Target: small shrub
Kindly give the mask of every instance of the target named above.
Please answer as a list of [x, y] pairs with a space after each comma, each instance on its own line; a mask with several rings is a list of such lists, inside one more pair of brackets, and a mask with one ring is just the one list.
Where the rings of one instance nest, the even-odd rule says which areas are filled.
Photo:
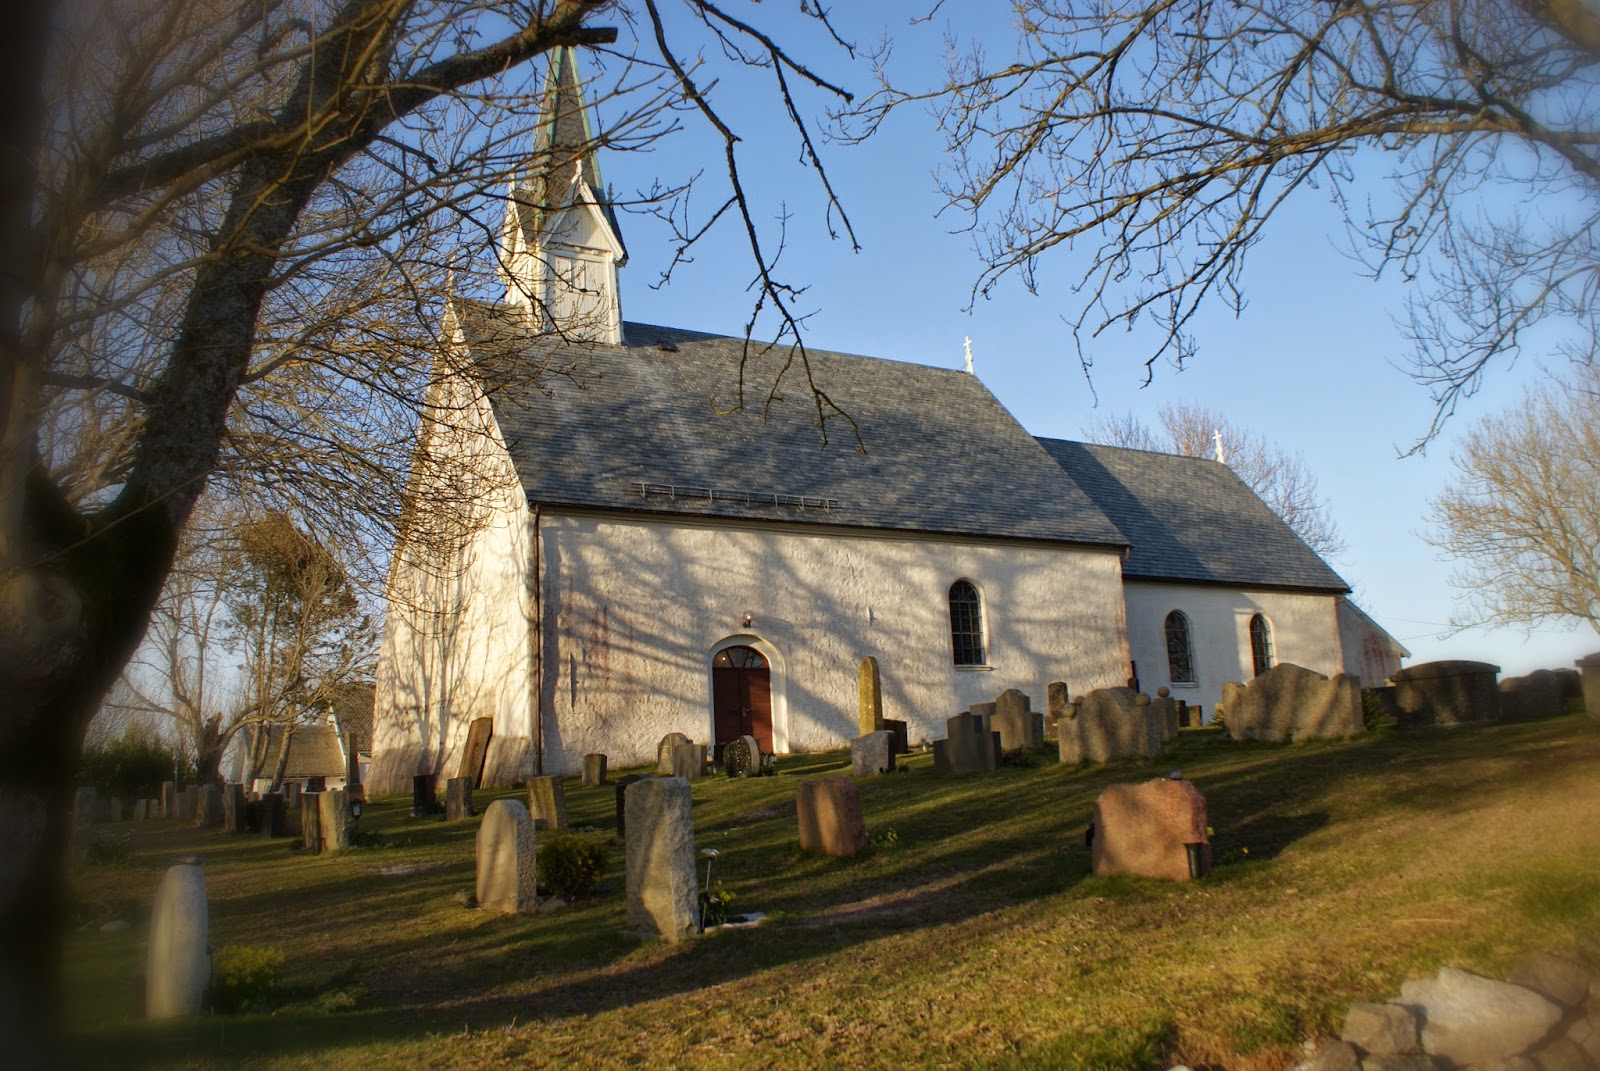
[[96, 831], [88, 842], [86, 850], [86, 861], [93, 865], [115, 864], [124, 862], [130, 857], [132, 850], [131, 839], [128, 834], [108, 831]]
[[558, 831], [538, 845], [537, 879], [540, 886], [566, 901], [591, 895], [607, 862], [607, 848], [602, 838]]
[[1363, 718], [1367, 731], [1373, 731], [1388, 725], [1390, 721], [1389, 717], [1380, 699], [1378, 691], [1374, 689], [1363, 689], [1361, 693], [1361, 701]]
[[280, 972], [286, 960], [285, 953], [273, 947], [224, 946], [213, 953], [211, 996], [213, 1010], [224, 1014], [261, 1010], [269, 1007], [277, 992]]

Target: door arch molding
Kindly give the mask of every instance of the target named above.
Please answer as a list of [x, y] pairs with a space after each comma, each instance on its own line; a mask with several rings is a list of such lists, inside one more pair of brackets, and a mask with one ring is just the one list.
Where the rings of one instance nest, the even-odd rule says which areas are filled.
[[755, 634], [742, 633], [727, 636], [711, 646], [704, 656], [705, 690], [704, 723], [707, 740], [715, 740], [715, 700], [713, 663], [718, 653], [732, 647], [746, 646], [755, 649], [767, 660], [770, 673], [773, 747], [775, 753], [784, 754], [789, 752], [789, 722], [787, 702], [787, 670], [785, 658], [776, 646]]

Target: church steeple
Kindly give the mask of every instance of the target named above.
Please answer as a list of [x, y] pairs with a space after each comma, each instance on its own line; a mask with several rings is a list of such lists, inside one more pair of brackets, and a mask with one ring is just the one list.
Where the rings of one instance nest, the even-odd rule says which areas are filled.
[[554, 52], [529, 160], [510, 188], [499, 254], [499, 272], [506, 285], [506, 302], [527, 308], [539, 328], [577, 340], [620, 344], [621, 322], [616, 272], [627, 260], [616, 217], [602, 182], [575, 52], [566, 46]]

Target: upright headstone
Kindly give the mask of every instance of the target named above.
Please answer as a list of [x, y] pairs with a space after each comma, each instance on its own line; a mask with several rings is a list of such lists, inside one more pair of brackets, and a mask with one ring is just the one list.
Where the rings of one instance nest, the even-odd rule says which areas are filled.
[[644, 778], [627, 787], [626, 878], [628, 926], [634, 930], [675, 941], [700, 931], [690, 784], [684, 778]]
[[200, 786], [196, 785], [187, 785], [179, 792], [179, 818], [185, 820], [192, 821], [197, 817], [199, 804]]
[[269, 792], [262, 795], [259, 801], [259, 831], [262, 836], [268, 838], [286, 836], [286, 802], [281, 792]]
[[626, 835], [625, 808], [625, 796], [628, 786], [643, 779], [643, 775], [631, 774], [621, 778], [616, 782], [615, 793], [615, 805], [617, 836], [624, 839]]
[[607, 756], [602, 753], [589, 753], [584, 756], [584, 762], [582, 780], [582, 785], [586, 787], [603, 785], [607, 783]]
[[162, 783], [160, 817], [165, 818], [178, 818], [178, 800], [177, 787], [175, 781], [166, 781]]
[[318, 802], [320, 806], [319, 822], [322, 851], [337, 851], [351, 847], [349, 796], [345, 790], [326, 790], [319, 794]]
[[689, 738], [681, 732], [673, 732], [665, 735], [658, 744], [657, 759], [657, 773], [662, 776], [672, 776], [674, 767], [674, 754], [677, 747], [691, 743]]
[[797, 792], [796, 807], [801, 851], [837, 856], [853, 856], [867, 845], [868, 839], [861, 808], [859, 788], [846, 778], [827, 778], [803, 783]]
[[1221, 707], [1226, 711], [1225, 726], [1231, 738], [1277, 741], [1323, 737], [1345, 737], [1358, 734], [1365, 730], [1359, 679], [1349, 674], [1339, 674], [1331, 678], [1283, 661], [1245, 684], [1225, 681], [1221, 690]]
[[200, 787], [196, 821], [196, 826], [202, 828], [220, 828], [224, 823], [222, 786], [215, 783], [209, 783]]
[[991, 729], [1000, 734], [1002, 751], [1029, 750], [1036, 749], [1043, 746], [1043, 720], [1032, 711], [1030, 697], [1017, 689], [1008, 689], [997, 698], [991, 722]]
[[881, 726], [882, 730], [890, 732], [892, 739], [892, 745], [896, 754], [910, 754], [909, 735], [906, 721], [885, 718]]
[[687, 779], [698, 779], [704, 774], [705, 766], [706, 746], [685, 742], [674, 747], [671, 758], [671, 776]]
[[1179, 728], [1178, 701], [1172, 698], [1168, 687], [1162, 686], [1157, 689], [1157, 696], [1151, 701], [1151, 707], [1156, 717], [1156, 722], [1162, 743], [1168, 742], [1177, 736]]
[[243, 783], [231, 782], [225, 786], [223, 796], [223, 826], [225, 833], [238, 834], [246, 832], [247, 818], [247, 800]]
[[976, 704], [973, 710], [947, 719], [947, 734], [944, 740], [934, 742], [935, 769], [940, 772], [960, 774], [989, 771], [998, 768], [999, 741], [996, 734], [986, 728], [988, 719], [976, 708], [993, 704]]
[[1094, 806], [1093, 873], [1098, 876], [1121, 874], [1181, 881], [1204, 874], [1210, 865], [1210, 846], [1207, 834], [1206, 800], [1190, 781], [1162, 778], [1138, 784], [1111, 784], [1099, 795]]
[[146, 967], [146, 1017], [160, 1019], [195, 1015], [201, 1011], [203, 998], [211, 978], [208, 942], [208, 906], [202, 869], [199, 860], [189, 860], [167, 869], [155, 897]]
[[751, 734], [734, 739], [723, 750], [723, 765], [729, 777], [738, 778], [759, 776], [761, 769], [761, 753], [759, 742]]
[[862, 735], [883, 729], [883, 708], [880, 671], [877, 659], [872, 656], [864, 656], [859, 663], [859, 728]]
[[1057, 723], [1068, 714], [1070, 699], [1068, 685], [1060, 680], [1047, 684], [1047, 708], [1044, 729], [1045, 738], [1052, 739], [1057, 738]]
[[323, 840], [321, 825], [321, 811], [320, 798], [322, 792], [307, 792], [302, 795], [299, 813], [301, 842], [302, 848], [313, 853], [318, 853], [322, 850]]
[[1600, 652], [1595, 652], [1574, 661], [1581, 676], [1581, 689], [1584, 710], [1588, 717], [1600, 719]]
[[491, 739], [493, 735], [493, 719], [489, 717], [480, 717], [471, 722], [467, 742], [458, 771], [457, 776], [470, 779], [473, 788], [481, 788], [483, 772]]
[[[1497, 678], [1499, 667], [1488, 663], [1462, 660], [1444, 660], [1410, 666], [1395, 673], [1390, 678], [1396, 689], [1395, 698], [1400, 711], [1398, 723], [1401, 728], [1433, 726], [1451, 726], [1497, 721], [1500, 713]], [[1231, 729], [1232, 713], [1229, 709], [1229, 723]]]
[[851, 741], [852, 775], [857, 776], [868, 776], [893, 772], [895, 768], [895, 755], [892, 734], [887, 731], [879, 731], [865, 734]]
[[132, 817], [134, 821], [142, 821], [148, 818], [148, 799], [141, 798], [134, 801]]
[[431, 816], [437, 812], [436, 788], [436, 774], [418, 774], [413, 777], [413, 798], [411, 814], [412, 818]]
[[119, 796], [113, 796], [110, 800], [110, 820], [114, 823], [118, 823], [122, 821], [124, 816], [124, 800]]
[[470, 777], [464, 776], [448, 779], [446, 783], [445, 808], [446, 820], [451, 822], [464, 820], [475, 815], [473, 800], [473, 783]]
[[297, 811], [303, 806], [301, 798], [304, 787], [300, 782], [290, 781], [283, 784], [281, 790], [283, 794], [286, 810]]
[[567, 823], [564, 796], [564, 787], [561, 778], [554, 776], [542, 776], [529, 779], [529, 813], [537, 828], [554, 830], [566, 828]]
[[92, 827], [94, 823], [97, 804], [97, 790], [89, 785], [76, 789], [72, 817], [70, 851], [73, 861], [82, 863], [87, 857], [93, 837]]
[[1087, 761], [1099, 763], [1121, 758], [1151, 756], [1160, 749], [1159, 734], [1152, 740], [1153, 721], [1147, 697], [1130, 689], [1114, 688], [1094, 690], [1071, 702], [1067, 716], [1057, 723], [1057, 736], [1060, 761], [1064, 763]]
[[363, 796], [359, 754], [357, 748], [356, 737], [354, 733], [346, 732], [342, 736], [346, 762], [345, 783], [345, 791], [353, 796], [359, 795]]
[[489, 804], [476, 835], [476, 897], [480, 910], [513, 914], [532, 910], [536, 905], [536, 834], [534, 824], [525, 805], [516, 800], [499, 799]]

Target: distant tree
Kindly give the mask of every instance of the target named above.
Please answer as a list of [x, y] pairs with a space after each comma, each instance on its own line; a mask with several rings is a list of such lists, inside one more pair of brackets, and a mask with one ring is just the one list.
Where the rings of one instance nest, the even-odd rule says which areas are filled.
[[1431, 504], [1429, 519], [1435, 529], [1427, 540], [1458, 562], [1451, 583], [1461, 592], [1460, 610], [1452, 619], [1459, 626], [1493, 623], [1524, 625], [1586, 622], [1600, 633], [1600, 365], [1589, 364], [1569, 382], [1551, 382], [1527, 392], [1521, 403], [1500, 415], [1487, 417], [1474, 426], [1452, 454], [1456, 477]]
[[1327, 504], [1319, 495], [1316, 478], [1301, 456], [1289, 454], [1258, 434], [1242, 430], [1211, 408], [1189, 404], [1166, 404], [1160, 410], [1161, 433], [1155, 432], [1132, 414], [1104, 416], [1083, 429], [1087, 439], [1105, 444], [1196, 457], [1214, 457], [1219, 434], [1225, 463], [1318, 554], [1325, 558], [1338, 558], [1347, 549]]
[[[1527, 330], [1541, 321], [1564, 321], [1579, 353], [1595, 353], [1600, 332], [1595, 294], [1600, 262], [1600, 128], [1593, 105], [1600, 48], [1600, 7], [1588, 0], [1101, 0], [1032, 0], [1012, 5], [1016, 47], [989, 49], [952, 39], [944, 78], [926, 85], [903, 84], [884, 54], [884, 88], [854, 113], [866, 134], [897, 109], [932, 107], [947, 145], [940, 192], [971, 222], [982, 264], [975, 295], [1014, 273], [1032, 290], [1044, 260], [1062, 259], [1073, 274], [1066, 317], [1082, 352], [1106, 329], [1155, 328], [1145, 365], [1193, 356], [1195, 317], [1209, 302], [1236, 311], [1244, 305], [1246, 255], [1300, 196], [1330, 196], [1344, 213], [1353, 250], [1368, 272], [1419, 283], [1408, 305], [1414, 374], [1432, 390], [1437, 409], [1425, 440], [1478, 384], [1491, 361], [1516, 356]], [[1507, 198], [1474, 196], [1496, 185], [1509, 190]], [[920, 45], [900, 34], [898, 48]]]

